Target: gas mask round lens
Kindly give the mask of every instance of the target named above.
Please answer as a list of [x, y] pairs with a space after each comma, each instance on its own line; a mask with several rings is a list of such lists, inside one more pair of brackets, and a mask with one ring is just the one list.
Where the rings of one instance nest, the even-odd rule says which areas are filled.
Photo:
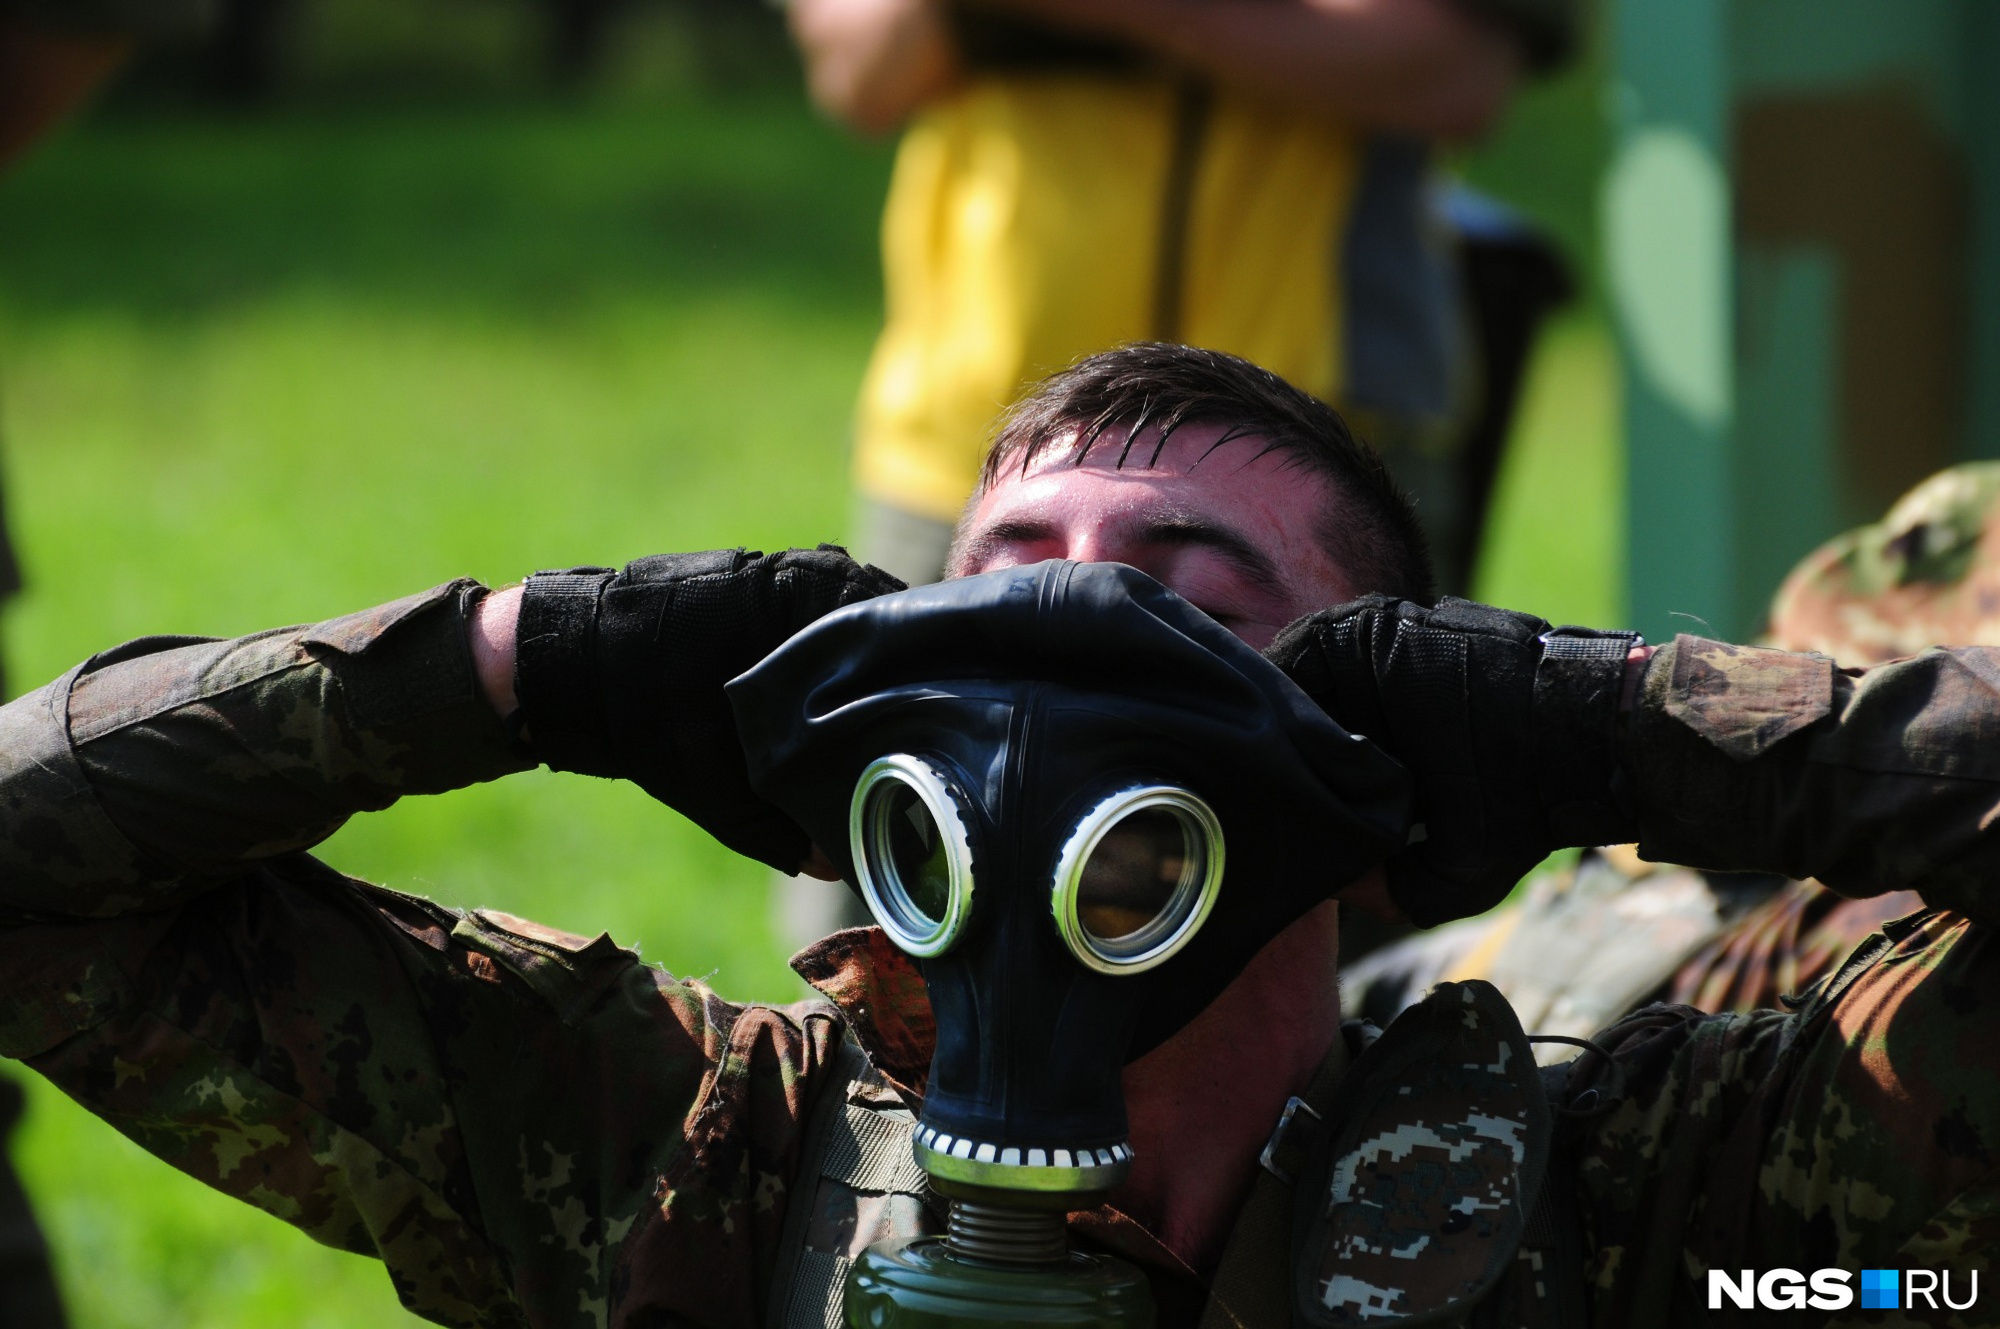
[[1077, 824], [1058, 857], [1052, 905], [1058, 929], [1076, 960], [1101, 973], [1124, 974], [1142, 972], [1167, 960], [1194, 936], [1214, 905], [1223, 870], [1223, 837], [1219, 821], [1205, 802], [1187, 790], [1166, 786], [1149, 786], [1122, 791], [1100, 802]]
[[972, 897], [971, 849], [965, 826], [945, 775], [920, 758], [898, 754], [879, 758], [865, 769], [852, 795], [849, 824], [851, 849], [860, 889], [878, 923], [903, 951], [923, 958], [942, 954], [952, 946], [963, 929]]

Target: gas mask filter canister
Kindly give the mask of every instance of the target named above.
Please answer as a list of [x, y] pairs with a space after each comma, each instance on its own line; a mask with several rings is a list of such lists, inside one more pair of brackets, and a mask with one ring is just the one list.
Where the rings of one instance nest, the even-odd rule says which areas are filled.
[[1008, 1269], [1084, 1279], [1087, 1315], [1042, 1322], [1132, 1323], [1129, 1290], [1113, 1295], [1101, 1276], [1113, 1264], [1067, 1252], [1062, 1214], [1099, 1203], [1132, 1166], [1120, 1071], [1198, 1016], [1270, 939], [1404, 842], [1409, 777], [1369, 743], [1344, 732], [1260, 655], [1157, 583], [1124, 565], [1051, 562], [920, 588], [851, 606], [819, 621], [729, 686], [755, 787], [802, 825], [862, 894], [879, 925], [922, 969], [939, 1033], [913, 1148], [936, 1189], [954, 1201], [948, 1237], [857, 1264], [848, 1310], [913, 1278], [926, 1287], [951, 1261], [996, 1276]]

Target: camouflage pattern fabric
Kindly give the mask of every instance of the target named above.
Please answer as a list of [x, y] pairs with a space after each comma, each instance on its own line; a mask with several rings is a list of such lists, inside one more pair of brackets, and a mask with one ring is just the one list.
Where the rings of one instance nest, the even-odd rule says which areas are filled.
[[[1883, 922], [1917, 911], [1924, 902], [1903, 890], [1864, 900], [1844, 900], [1815, 883], [1772, 876], [1713, 876], [1646, 863], [1628, 849], [1587, 855], [1578, 869], [1544, 878], [1500, 909], [1405, 940], [1344, 967], [1343, 984], [1353, 1010], [1384, 1022], [1440, 981], [1486, 978], [1506, 992], [1527, 1028], [1539, 1033], [1581, 1035], [1651, 998], [1685, 1002], [1711, 1012], [1772, 1007], [1821, 978]], [[1869, 666], [1941, 645], [2000, 646], [2000, 463], [1970, 463], [1939, 472], [1902, 497], [1881, 522], [1843, 534], [1807, 556], [1789, 576], [1773, 601], [1767, 643], [1787, 652], [1821, 653], [1847, 665]], [[1544, 1046], [1541, 1056], [1569, 1055]]]
[[1512, 1267], [1549, 1164], [1551, 1125], [1547, 1102], [1518, 1021], [1491, 984], [1445, 984], [1396, 1022], [1356, 1061], [1327, 1114], [1336, 1126], [1322, 1142], [1296, 1193], [1294, 1286], [1298, 1320], [1314, 1329], [1331, 1329], [1383, 1320], [1434, 1320], [1470, 1311]]
[[331, 624], [212, 644], [140, 642], [0, 709], [0, 879], [12, 925], [0, 930], [0, 1051], [22, 1059], [160, 1158], [341, 1248], [380, 1256], [407, 1307], [449, 1325], [754, 1324], [796, 1163], [797, 1133], [844, 1023], [829, 1003], [782, 1009], [738, 1006], [651, 967], [605, 938], [576, 937], [492, 912], [462, 915], [344, 878], [298, 851], [330, 833], [349, 813], [526, 767], [473, 684], [460, 584]]
[[[355, 813], [530, 766], [477, 692], [466, 642], [466, 613], [479, 588], [463, 581], [344, 619], [218, 643], [150, 638], [106, 653], [0, 711], [0, 1052], [20, 1059], [167, 1163], [338, 1248], [381, 1257], [404, 1305], [439, 1324], [473, 1326], [760, 1325], [810, 1117], [819, 1097], [848, 1086], [832, 1065], [850, 1028], [888, 1090], [918, 1101], [936, 1033], [919, 972], [876, 928], [834, 935], [797, 958], [798, 970], [831, 998], [782, 1008], [739, 1005], [647, 965], [604, 935], [587, 939], [494, 911], [458, 912], [345, 877], [304, 853]], [[1200, 1280], [1133, 1221], [1108, 1207], [1077, 1218], [1080, 1245], [1112, 1250], [1157, 1272], [1165, 1303], [1199, 1311]], [[523, 1093], [523, 1084], [566, 1086], [562, 1093]]]
[[1788, 650], [1821, 652], [1847, 665], [1864, 666], [1914, 654], [1934, 645], [2000, 646], [2000, 463], [1988, 462], [1956, 466], [1929, 478], [1898, 501], [1881, 522], [1845, 533], [1809, 555], [1787, 578], [1772, 604], [1769, 639]]
[[[1862, 949], [1804, 1012], [1709, 1016], [1685, 1007], [1651, 1006], [1600, 1035], [1627, 1086], [1611, 1110], [1591, 1121], [1576, 1169], [1586, 1234], [1593, 1323], [1643, 1329], [1701, 1323], [1728, 1325], [1756, 1320], [1754, 1312], [1704, 1310], [1707, 1269], [1949, 1268], [1963, 1295], [1965, 1277], [1978, 1273], [1982, 1303], [1967, 1312], [1918, 1308], [1889, 1318], [1852, 1312], [1840, 1323], [1993, 1324], [1992, 1253], [2000, 1247], [2000, 1186], [1993, 1163], [2000, 1146], [2000, 1052], [1989, 1032], [2000, 1003], [2000, 973], [1989, 928], [1943, 910], [1898, 921]], [[1571, 1096], [1608, 1081], [1597, 1058], [1581, 1058]]]
[[1863, 942], [1891, 922], [1922, 910], [1924, 901], [1912, 891], [1897, 891], [1863, 899], [1843, 899], [1813, 882], [1788, 881], [1778, 892], [1758, 902], [1679, 968], [1661, 998], [1669, 1003], [1690, 1005], [1707, 1013], [1777, 1008], [1827, 977]]
[[[1629, 846], [1586, 852], [1577, 865], [1531, 880], [1517, 898], [1487, 914], [1435, 928], [1342, 965], [1343, 1002], [1348, 1013], [1386, 1024], [1440, 983], [1484, 979], [1504, 992], [1524, 1026], [1536, 1034], [1584, 1038], [1650, 1001], [1688, 1004], [1712, 1013], [1773, 1008], [1827, 976], [1882, 924], [1925, 907], [1915, 892], [1898, 891], [1863, 899], [1843, 899], [1814, 882], [1750, 873], [1709, 874], [1641, 861]], [[1543, 1063], [1568, 1060], [1577, 1050], [1565, 1044], [1540, 1044], [1535, 1053]]]
[[1828, 658], [1731, 645], [1683, 635], [1654, 654], [1623, 738], [1623, 760], [1640, 812], [1642, 857], [1725, 871], [1756, 870], [1816, 880], [1839, 894], [1858, 897], [1905, 889], [1984, 923], [1996, 912], [1987, 887], [2000, 867], [2000, 827], [1990, 815], [2000, 786], [2000, 649], [1936, 650], [1864, 671], [1838, 669]]
[[[780, 1008], [739, 1005], [644, 964], [609, 939], [572, 936], [493, 912], [458, 913], [346, 878], [303, 853], [356, 811], [505, 774], [529, 764], [477, 694], [464, 633], [475, 586], [460, 582], [343, 620], [223, 642], [147, 640], [105, 654], [0, 712], [0, 1045], [169, 1163], [336, 1246], [381, 1257], [405, 1305], [439, 1323], [476, 1326], [756, 1325], [762, 1312], [812, 1110], [843, 1076], [831, 1069], [849, 1029], [896, 1094], [920, 1094], [933, 1026], [915, 969], [870, 931], [837, 935], [801, 963], [834, 1000]], [[1597, 1324], [1669, 1324], [1705, 1268], [1877, 1264], [1982, 1267], [1999, 1203], [1988, 1177], [2000, 1152], [2000, 1042], [1991, 1038], [2000, 971], [1989, 954], [2000, 778], [2000, 658], [1986, 651], [1935, 652], [1857, 675], [1817, 660], [1684, 638], [1657, 654], [1624, 739], [1651, 855], [1809, 876], [1855, 894], [1904, 887], [1945, 908], [1902, 921], [1807, 1013], [1712, 1017], [1655, 1007], [1606, 1035], [1623, 1083], [1572, 1142]], [[1199, 1280], [1132, 1220], [1103, 1209], [1072, 1220], [1079, 1238], [1146, 1266], [1171, 1324], [1199, 1307]]]
[[[1367, 955], [1353, 965], [1342, 959], [1343, 1010], [1385, 1024], [1441, 982], [1488, 981], [1504, 993], [1524, 1027], [1537, 1034], [1585, 1038], [1667, 988], [1679, 965], [1714, 942], [1742, 909], [1733, 893], [1720, 894], [1702, 874], [1592, 852], [1573, 867], [1534, 878], [1508, 905], [1480, 916], [1447, 924]], [[1541, 1059], [1566, 1059], [1575, 1049], [1546, 1043], [1535, 1050]], [[1752, 888], [1760, 900], [1771, 887], [1760, 878]]]

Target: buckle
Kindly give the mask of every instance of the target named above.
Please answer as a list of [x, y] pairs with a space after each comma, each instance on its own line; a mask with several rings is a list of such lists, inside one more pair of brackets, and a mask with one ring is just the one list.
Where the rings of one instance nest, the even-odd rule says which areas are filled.
[[1302, 1111], [1316, 1123], [1324, 1122], [1322, 1116], [1300, 1097], [1295, 1095], [1289, 1098], [1259, 1158], [1259, 1165], [1287, 1186], [1294, 1184], [1294, 1171], [1303, 1161], [1305, 1142], [1294, 1129], [1295, 1125], [1304, 1128], [1297, 1115]]

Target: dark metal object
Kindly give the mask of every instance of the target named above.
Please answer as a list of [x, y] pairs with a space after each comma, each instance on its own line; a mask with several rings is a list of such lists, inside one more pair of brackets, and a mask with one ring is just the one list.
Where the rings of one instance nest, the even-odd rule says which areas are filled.
[[1068, 1252], [1063, 1213], [1010, 1207], [1004, 1204], [970, 1199], [955, 1199], [951, 1203], [945, 1246], [955, 1257], [1007, 1267], [1034, 1268], [1058, 1266], [1066, 1263]]

